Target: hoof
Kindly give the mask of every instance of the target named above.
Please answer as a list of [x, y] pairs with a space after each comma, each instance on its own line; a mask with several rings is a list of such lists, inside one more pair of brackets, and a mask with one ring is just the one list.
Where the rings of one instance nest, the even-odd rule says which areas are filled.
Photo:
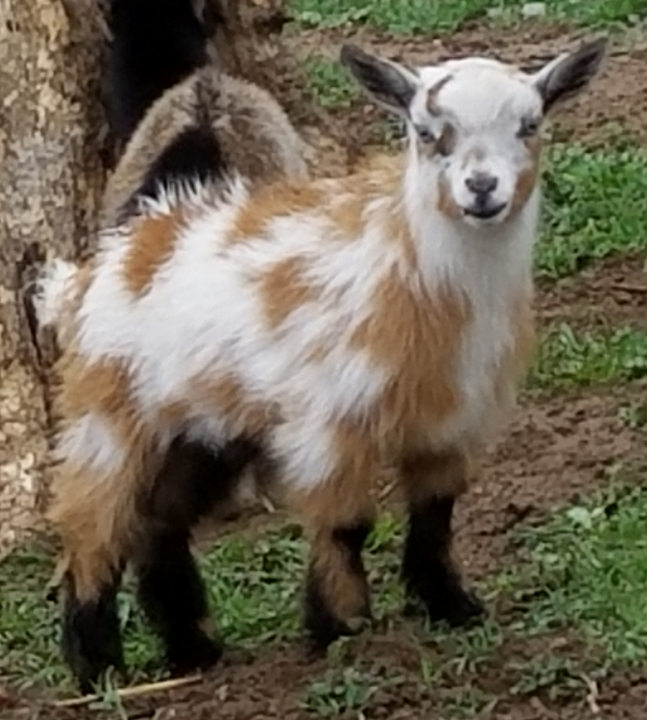
[[429, 618], [432, 622], [445, 620], [453, 627], [460, 627], [470, 624], [485, 614], [485, 606], [474, 592], [457, 588], [452, 591], [440, 596], [426, 606]]
[[168, 663], [173, 676], [183, 676], [199, 670], [207, 670], [217, 664], [221, 657], [223, 650], [221, 644], [201, 632], [189, 640], [185, 640], [168, 651]]

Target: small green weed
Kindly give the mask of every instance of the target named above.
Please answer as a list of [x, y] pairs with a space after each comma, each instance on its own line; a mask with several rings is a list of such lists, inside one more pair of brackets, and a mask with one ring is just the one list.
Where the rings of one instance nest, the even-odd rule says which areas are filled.
[[368, 674], [352, 667], [336, 668], [327, 671], [322, 678], [313, 682], [308, 689], [303, 705], [312, 714], [322, 717], [338, 717], [349, 711], [361, 711], [366, 706], [377, 689], [376, 679]]
[[511, 695], [535, 695], [539, 691], [545, 690], [549, 698], [554, 701], [561, 696], [582, 686], [582, 679], [570, 660], [551, 654], [541, 653], [525, 663], [519, 664], [513, 662], [508, 665], [509, 669], [518, 672], [519, 678], [511, 688]]
[[581, 386], [633, 380], [647, 375], [647, 335], [637, 330], [627, 327], [611, 330], [602, 329], [576, 333], [569, 325], [563, 324], [546, 333], [542, 340], [538, 355], [528, 379], [529, 390], [563, 390]]
[[644, 428], [647, 424], [647, 404], [640, 402], [634, 402], [621, 408], [619, 412], [619, 417], [626, 426], [634, 430], [639, 430]]
[[[392, 32], [406, 34], [421, 32], [452, 32], [468, 20], [486, 15], [488, 10], [495, 10], [500, 21], [516, 22], [521, 16], [521, 10], [526, 0], [456, 0], [452, 3], [440, 0], [330, 0], [289, 0], [294, 18], [300, 25], [310, 27], [337, 27], [350, 24], [368, 24], [376, 28]], [[567, 20], [578, 24], [597, 27], [632, 21], [646, 13], [645, 0], [619, 0], [612, 2], [605, 0], [547, 0], [546, 5], [546, 20]]]
[[347, 108], [358, 94], [357, 87], [345, 70], [337, 60], [332, 60], [322, 55], [310, 55], [305, 62], [305, 70], [309, 89], [314, 99], [318, 104], [327, 109]]
[[513, 597], [518, 616], [512, 625], [516, 632], [534, 634], [566, 629], [575, 630], [589, 645], [592, 651], [601, 647], [604, 652], [604, 663], [637, 666], [647, 662], [647, 617], [644, 600], [647, 583], [647, 492], [642, 488], [619, 489], [615, 488], [586, 503], [559, 514], [540, 527], [527, 527], [517, 532], [528, 559], [519, 571], [502, 578], [502, 588]]
[[557, 145], [551, 151], [544, 178], [543, 224], [541, 238], [537, 248], [536, 266], [540, 275], [555, 278], [574, 273], [592, 260], [606, 257], [616, 252], [647, 249], [647, 229], [644, 222], [647, 217], [647, 157], [643, 150], [635, 148], [590, 150], [579, 144]]

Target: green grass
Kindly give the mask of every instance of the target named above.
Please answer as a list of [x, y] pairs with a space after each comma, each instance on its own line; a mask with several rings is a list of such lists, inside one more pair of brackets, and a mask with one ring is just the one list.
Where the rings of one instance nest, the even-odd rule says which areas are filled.
[[348, 73], [337, 60], [333, 60], [322, 55], [315, 54], [306, 58], [304, 66], [309, 90], [313, 98], [318, 104], [327, 109], [347, 108], [358, 94], [357, 86], [350, 78]]
[[[502, 21], [516, 21], [526, 0], [457, 0], [450, 2], [442, 0], [341, 0], [289, 0], [294, 18], [298, 24], [308, 27], [337, 27], [350, 24], [367, 24], [378, 29], [396, 33], [409, 34], [420, 32], [453, 32], [467, 20], [485, 16], [488, 10], [495, 9]], [[546, 18], [550, 20], [566, 20], [577, 24], [594, 27], [604, 27], [630, 21], [647, 13], [647, 3], [642, 0], [549, 0], [546, 3]]]
[[614, 330], [603, 329], [576, 332], [566, 323], [547, 332], [542, 339], [538, 354], [528, 379], [529, 390], [567, 390], [572, 388], [633, 380], [647, 375], [647, 334], [625, 326]]
[[[604, 494], [553, 515], [540, 525], [516, 530], [517, 559], [509, 571], [485, 579], [480, 589], [490, 608], [490, 616], [483, 624], [462, 631], [400, 618], [402, 596], [397, 577], [404, 522], [395, 515], [385, 515], [368, 541], [367, 558], [377, 617], [406, 632], [419, 653], [420, 665], [385, 673], [379, 659], [357, 654], [351, 637], [332, 646], [327, 668], [304, 689], [303, 706], [313, 717], [359, 716], [372, 702], [377, 691], [387, 688], [397, 695], [399, 685], [421, 687], [451, 718], [472, 717], [494, 700], [490, 688], [483, 680], [494, 673], [506, 682], [510, 696], [538, 694], [558, 700], [585, 692], [584, 677], [600, 677], [614, 667], [639, 666], [647, 661], [647, 613], [643, 610], [647, 575], [647, 490], [616, 485]], [[256, 647], [278, 640], [295, 639], [299, 630], [299, 604], [306, 546], [296, 528], [289, 526], [254, 539], [237, 536], [221, 540], [201, 562], [220, 626], [227, 642]], [[20, 686], [51, 687], [70, 691], [71, 685], [57, 653], [58, 610], [42, 596], [53, 563], [42, 550], [18, 551], [0, 566], [0, 681]], [[160, 676], [160, 655], [127, 590], [121, 596], [120, 606], [133, 681]], [[506, 649], [526, 644], [531, 639], [566, 635], [575, 642], [576, 654], [553, 649], [549, 641], [529, 661]], [[110, 682], [104, 694], [104, 704], [115, 703]]]
[[622, 251], [643, 250], [647, 247], [647, 156], [642, 149], [631, 147], [590, 150], [580, 144], [556, 146], [552, 149], [544, 176], [544, 198], [542, 232], [536, 255], [536, 266], [539, 274], [555, 279], [575, 272], [591, 261]]
[[321, 717], [339, 717], [348, 712], [359, 713], [366, 707], [377, 688], [377, 680], [369, 674], [353, 667], [332, 668], [327, 671], [319, 678], [312, 682], [306, 693], [303, 706], [310, 714]]
[[603, 664], [637, 666], [647, 662], [647, 614], [645, 610], [645, 590], [647, 586], [647, 492], [644, 488], [614, 488], [586, 503], [559, 514], [541, 526], [524, 528], [517, 533], [527, 558], [520, 568], [502, 582], [502, 587], [514, 600], [516, 616], [513, 626], [517, 632], [539, 634], [551, 631], [574, 630], [588, 643], [592, 653], [597, 648], [603, 648]]
[[[201, 569], [207, 585], [213, 616], [226, 642], [246, 647], [254, 647], [273, 642], [293, 639], [300, 634], [301, 595], [307, 549], [299, 528], [290, 525], [253, 539], [237, 534], [222, 540], [200, 559]], [[65, 670], [61, 663], [58, 646], [58, 606], [45, 600], [45, 589], [53, 568], [52, 559], [42, 550], [31, 548], [17, 551], [0, 564], [0, 678], [22, 687], [43, 686], [71, 687]], [[377, 524], [367, 543], [367, 566], [371, 582], [378, 588], [375, 607], [377, 613], [391, 612], [402, 603], [402, 590], [398, 582], [400, 521], [387, 514]], [[132, 682], [161, 677], [161, 649], [138, 608], [128, 583], [119, 596], [119, 615], [124, 634], [124, 647], [127, 665], [134, 670]]]

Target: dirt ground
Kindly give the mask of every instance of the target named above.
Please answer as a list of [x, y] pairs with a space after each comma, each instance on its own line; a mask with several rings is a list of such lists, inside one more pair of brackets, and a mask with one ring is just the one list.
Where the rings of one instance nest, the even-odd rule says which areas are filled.
[[[480, 479], [459, 505], [458, 546], [468, 575], [473, 578], [501, 570], [516, 559], [509, 534], [517, 523], [541, 518], [550, 509], [569, 502], [607, 481], [609, 471], [617, 461], [638, 469], [647, 463], [647, 454], [638, 435], [618, 419], [618, 408], [631, 397], [615, 388], [524, 402], [502, 443], [487, 460]], [[325, 668], [325, 660], [309, 660], [299, 644], [257, 650], [253, 658], [234, 653], [196, 686], [128, 702], [129, 718], [150, 717], [160, 720], [298, 720], [309, 717], [300, 704], [303, 691], [315, 674]], [[571, 279], [539, 285], [537, 301], [541, 323], [566, 318], [577, 324], [630, 322], [647, 328], [647, 284], [639, 257], [622, 257], [600, 263]], [[558, 136], [595, 140], [602, 121], [617, 122], [643, 140], [647, 140], [647, 48], [618, 48], [594, 90], [574, 105], [558, 126]], [[439, 41], [385, 38], [363, 31], [353, 40], [412, 63], [459, 54], [488, 53], [531, 66], [577, 41], [561, 27], [524, 31], [487, 31], [470, 29]], [[379, 690], [364, 715], [369, 720], [413, 720], [441, 718], [432, 691], [422, 690], [412, 679], [420, 659], [407, 632], [377, 627], [352, 641], [352, 652], [358, 657], [369, 657], [374, 667], [382, 668], [385, 678], [396, 669], [404, 679]], [[296, 75], [282, 78], [278, 92], [306, 135], [328, 159], [320, 165], [321, 172], [344, 171], [361, 157], [363, 145], [371, 140], [370, 126], [378, 114], [361, 101], [347, 110], [327, 116], [313, 110], [304, 98], [302, 78]], [[555, 703], [540, 696], [512, 696], [499, 668], [493, 665], [482, 670], [499, 699], [477, 716], [485, 720], [583, 720], [594, 716], [590, 704], [565, 700]], [[596, 701], [602, 718], [644, 720], [647, 706], [647, 675], [618, 675], [605, 682]], [[55, 709], [30, 698], [3, 697], [0, 687], [0, 717], [15, 720], [63, 720], [98, 716], [89, 710]], [[311, 50], [336, 52], [344, 32], [310, 32], [288, 39], [288, 51], [296, 59]], [[513, 649], [523, 657], [531, 657], [538, 648], [531, 644]], [[633, 386], [630, 394], [645, 397], [641, 388]]]

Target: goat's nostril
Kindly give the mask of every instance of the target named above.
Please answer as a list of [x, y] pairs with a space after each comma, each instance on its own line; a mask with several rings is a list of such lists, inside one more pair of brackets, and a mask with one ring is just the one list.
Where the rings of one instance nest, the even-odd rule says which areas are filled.
[[498, 180], [496, 177], [488, 175], [479, 175], [481, 174], [466, 178], [465, 183], [468, 189], [472, 192], [478, 195], [485, 195], [494, 192], [498, 185]]

